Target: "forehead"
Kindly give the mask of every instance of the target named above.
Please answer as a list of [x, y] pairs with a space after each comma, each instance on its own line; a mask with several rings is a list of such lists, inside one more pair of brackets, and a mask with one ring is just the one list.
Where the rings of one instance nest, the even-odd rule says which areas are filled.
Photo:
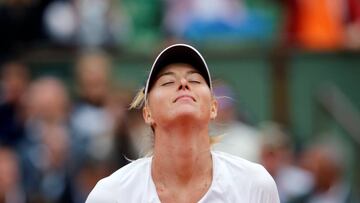
[[175, 72], [173, 73], [182, 72], [198, 72], [194, 67], [188, 64], [177, 63], [175, 64], [171, 64], [167, 66], [166, 66], [159, 72], [158, 76], [164, 73], [169, 72]]

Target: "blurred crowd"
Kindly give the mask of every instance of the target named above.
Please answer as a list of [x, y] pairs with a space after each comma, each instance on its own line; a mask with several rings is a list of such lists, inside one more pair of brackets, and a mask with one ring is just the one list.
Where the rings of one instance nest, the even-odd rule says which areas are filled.
[[[32, 79], [28, 67], [17, 61], [12, 61], [4, 64], [1, 71], [0, 138], [1, 147], [0, 158], [0, 174], [0, 202], [84, 202], [85, 198], [98, 180], [138, 156], [129, 136], [140, 130], [138, 115], [127, 110], [131, 98], [129, 93], [113, 84], [110, 79], [111, 71], [111, 63], [108, 57], [103, 53], [93, 51], [79, 56], [74, 73], [76, 77], [76, 96], [71, 97], [68, 90], [63, 81], [57, 78], [48, 76]], [[135, 127], [130, 129], [130, 125]]]
[[[150, 148], [151, 130], [144, 124], [140, 110], [128, 110], [134, 91], [123, 87], [111, 77], [114, 71], [111, 57], [101, 50], [106, 49], [137, 49], [147, 52], [157, 47], [159, 43], [188, 41], [202, 44], [218, 41], [222, 44], [254, 41], [258, 43], [269, 40], [288, 46], [314, 50], [360, 49], [360, 0], [298, 0], [256, 1], [264, 7], [251, 7], [246, 0], [57, 0], [2, 0], [0, 4], [0, 185], [0, 203], [52, 203], [61, 202], [78, 203], [83, 202], [97, 181], [137, 158], [147, 154]], [[210, 126], [211, 134], [220, 138], [213, 148], [262, 164], [275, 179], [282, 203], [346, 203], [359, 201], [349, 178], [345, 152], [338, 142], [327, 139], [312, 142], [299, 148], [292, 134], [278, 123], [269, 122], [258, 125], [251, 123], [245, 109], [235, 98], [234, 90], [224, 81], [218, 81], [214, 86], [214, 93], [219, 102], [218, 118]], [[27, 63], [16, 59], [20, 55], [49, 44], [55, 48], [72, 47], [81, 52], [73, 63], [72, 81], [75, 85], [70, 88], [68, 83], [54, 76], [34, 77]], [[268, 11], [275, 5], [281, 8], [281, 18], [274, 17], [274, 12]]]
[[[1, 67], [0, 138], [0, 202], [11, 203], [84, 202], [87, 196], [98, 180], [106, 176], [135, 159], [146, 155], [150, 148], [151, 130], [144, 124], [140, 111], [136, 110], [129, 111], [128, 107], [133, 95], [131, 91], [124, 89], [111, 80], [112, 68], [111, 59], [102, 51], [89, 51], [79, 55], [74, 65], [75, 95], [71, 95], [65, 83], [57, 77], [44, 76], [33, 79], [27, 66], [19, 61], [9, 61]], [[214, 93], [219, 102], [219, 112], [217, 118], [210, 127], [211, 134], [220, 137], [219, 142], [213, 146], [214, 150], [220, 150], [262, 164], [274, 178], [278, 186], [281, 202], [286, 203], [338, 203], [353, 202], [353, 191], [350, 183], [345, 175], [347, 166], [345, 155], [338, 143], [315, 141], [310, 145], [295, 153], [294, 142], [291, 135], [279, 124], [270, 121], [257, 127], [249, 124], [246, 113], [238, 114], [239, 103], [234, 98], [233, 89], [223, 81], [217, 81], [214, 85]]]
[[214, 84], [214, 93], [219, 103], [219, 110], [217, 118], [210, 128], [213, 135], [221, 137], [220, 141], [212, 147], [216, 150], [222, 151], [262, 164], [273, 177], [277, 185], [281, 203], [343, 203], [358, 202], [359, 200], [347, 173], [349, 168], [347, 156], [349, 155], [341, 141], [328, 134], [315, 138], [307, 144], [301, 143], [302, 147], [296, 147], [297, 142], [288, 130], [280, 124], [272, 121], [264, 122], [257, 126], [251, 125], [246, 115], [246, 112], [238, 114], [236, 109], [242, 106], [237, 101], [233, 100], [234, 93], [231, 87], [222, 82]]
[[153, 46], [164, 41], [182, 40], [202, 43], [219, 42], [231, 45], [235, 42], [245, 42], [245, 44], [265, 42], [282, 42], [291, 47], [297, 47], [314, 50], [355, 49], [360, 49], [360, 3], [356, 0], [274, 0], [270, 1], [258, 0], [213, 0], [209, 1], [197, 0], [154, 0], [148, 1], [138, 0], [4, 0], [0, 2], [0, 23], [1, 27], [0, 38], [0, 55], [7, 54], [31, 47], [53, 46], [58, 47], [104, 47], [118, 49], [149, 50]]

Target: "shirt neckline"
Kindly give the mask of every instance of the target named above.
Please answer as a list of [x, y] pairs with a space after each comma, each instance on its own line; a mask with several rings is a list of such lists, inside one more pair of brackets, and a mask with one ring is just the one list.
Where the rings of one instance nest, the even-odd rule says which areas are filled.
[[[212, 177], [211, 183], [209, 188], [207, 191], [201, 198], [198, 202], [200, 202], [204, 201], [211, 192], [213, 190], [214, 186], [218, 173], [216, 165], [216, 157], [215, 157], [213, 152], [211, 151], [210, 150], [211, 155], [213, 168]], [[161, 202], [159, 197], [157, 193], [156, 187], [151, 174], [152, 174], [151, 171], [152, 158], [154, 157], [151, 157], [149, 166], [148, 166], [150, 186], [150, 196], [149, 201], [152, 202]]]

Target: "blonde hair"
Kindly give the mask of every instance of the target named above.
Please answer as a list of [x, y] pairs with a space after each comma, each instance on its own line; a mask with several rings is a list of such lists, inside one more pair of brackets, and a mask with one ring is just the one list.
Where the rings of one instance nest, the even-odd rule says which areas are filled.
[[[129, 110], [134, 109], [139, 109], [143, 107], [145, 103], [146, 98], [145, 97], [145, 87], [142, 87], [137, 93], [131, 103], [129, 107]], [[210, 136], [210, 142], [211, 146], [215, 144], [219, 143], [222, 137], [223, 136]], [[153, 127], [151, 127], [153, 132], [155, 132], [154, 131]], [[153, 136], [153, 135], [154, 134], [150, 135]]]
[[145, 102], [145, 87], [142, 87], [137, 93], [133, 100], [132, 101], [129, 107], [129, 110], [134, 109], [138, 109], [142, 107]]

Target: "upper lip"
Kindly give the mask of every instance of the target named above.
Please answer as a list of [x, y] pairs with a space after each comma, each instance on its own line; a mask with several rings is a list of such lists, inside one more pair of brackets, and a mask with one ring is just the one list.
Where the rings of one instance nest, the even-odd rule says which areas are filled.
[[180, 95], [175, 98], [174, 102], [175, 102], [180, 99], [186, 97], [190, 98], [195, 102], [196, 102], [195, 98], [193, 96], [185, 94], [186, 95]]

